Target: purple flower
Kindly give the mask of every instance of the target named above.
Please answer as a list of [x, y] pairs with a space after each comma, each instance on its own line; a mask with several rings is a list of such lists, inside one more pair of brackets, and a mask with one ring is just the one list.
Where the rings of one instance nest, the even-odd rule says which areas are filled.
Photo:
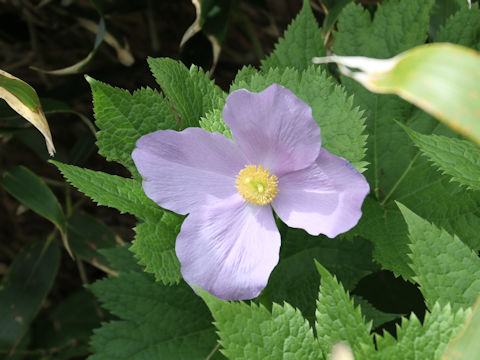
[[181, 265], [181, 272], [186, 282], [199, 287], [222, 299], [229, 300], [251, 299], [258, 296], [267, 284], [269, 276], [279, 259], [280, 235], [276, 226], [272, 210], [290, 227], [301, 228], [313, 235], [324, 234], [332, 238], [356, 225], [361, 216], [361, 204], [370, 190], [365, 178], [344, 159], [333, 155], [321, 148], [320, 129], [312, 116], [311, 108], [286, 88], [274, 84], [258, 94], [243, 89], [235, 91], [228, 96], [223, 112], [223, 118], [235, 140], [231, 140], [218, 133], [211, 133], [199, 128], [188, 128], [182, 131], [162, 130], [143, 136], [138, 140], [132, 156], [138, 170], [144, 179], [143, 186], [146, 195], [163, 208], [188, 216], [185, 220], [176, 241], [176, 253]]

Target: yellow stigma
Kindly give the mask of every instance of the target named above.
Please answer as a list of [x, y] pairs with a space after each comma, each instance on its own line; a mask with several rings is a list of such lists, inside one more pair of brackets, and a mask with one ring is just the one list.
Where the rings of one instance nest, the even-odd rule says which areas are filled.
[[236, 187], [245, 200], [246, 201], [258, 205], [265, 205], [271, 203], [278, 193], [278, 178], [274, 175], [270, 173], [270, 171], [262, 166], [251, 165], [247, 165], [237, 174]]

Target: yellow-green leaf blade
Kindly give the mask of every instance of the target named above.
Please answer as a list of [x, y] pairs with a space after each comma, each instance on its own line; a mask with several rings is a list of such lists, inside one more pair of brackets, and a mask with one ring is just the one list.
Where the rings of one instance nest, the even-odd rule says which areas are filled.
[[[314, 58], [315, 63], [336, 62], [340, 64], [342, 72], [356, 80], [372, 92], [381, 93], [396, 94], [436, 117], [450, 127], [480, 144], [480, 70], [480, 53], [472, 49], [458, 45], [447, 43], [439, 43], [419, 46], [406, 51], [393, 58], [384, 60], [362, 57], [333, 56], [324, 58]], [[362, 71], [352, 72], [346, 67], [359, 69]]]
[[45, 138], [46, 143], [49, 154], [53, 156], [55, 150], [49, 126], [46, 119], [38, 96], [34, 89], [25, 82], [4, 71], [0, 70], [0, 98], [5, 100], [10, 107], [27, 120], [39, 130]]

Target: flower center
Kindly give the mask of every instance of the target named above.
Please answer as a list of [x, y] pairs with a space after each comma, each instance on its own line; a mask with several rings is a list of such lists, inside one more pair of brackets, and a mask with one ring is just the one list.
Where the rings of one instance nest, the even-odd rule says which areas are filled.
[[270, 173], [270, 171], [262, 166], [250, 165], [246, 165], [237, 175], [236, 184], [236, 188], [246, 201], [258, 205], [265, 205], [271, 203], [278, 193], [278, 178], [274, 175]]

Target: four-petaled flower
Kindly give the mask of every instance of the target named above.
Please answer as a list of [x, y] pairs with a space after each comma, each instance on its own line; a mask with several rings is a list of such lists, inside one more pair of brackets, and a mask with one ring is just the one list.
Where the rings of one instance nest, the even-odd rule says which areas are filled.
[[350, 163], [321, 149], [320, 129], [312, 116], [311, 108], [286, 88], [273, 84], [262, 92], [252, 93], [244, 89], [234, 91], [227, 97], [222, 118], [230, 128], [234, 141], [218, 133], [211, 133], [199, 128], [188, 128], [182, 131], [162, 130], [143, 136], [138, 140], [132, 156], [138, 170], [144, 179], [143, 186], [146, 195], [163, 208], [188, 216], [184, 221], [176, 241], [175, 250], [181, 265], [181, 273], [188, 284], [198, 286], [219, 298], [229, 300], [250, 299], [258, 296], [267, 284], [269, 276], [279, 259], [280, 237], [272, 212], [272, 208], [280, 219], [290, 227], [301, 228], [313, 235], [324, 234], [332, 238], [356, 225], [361, 216], [361, 205], [369, 190], [367, 181]]

